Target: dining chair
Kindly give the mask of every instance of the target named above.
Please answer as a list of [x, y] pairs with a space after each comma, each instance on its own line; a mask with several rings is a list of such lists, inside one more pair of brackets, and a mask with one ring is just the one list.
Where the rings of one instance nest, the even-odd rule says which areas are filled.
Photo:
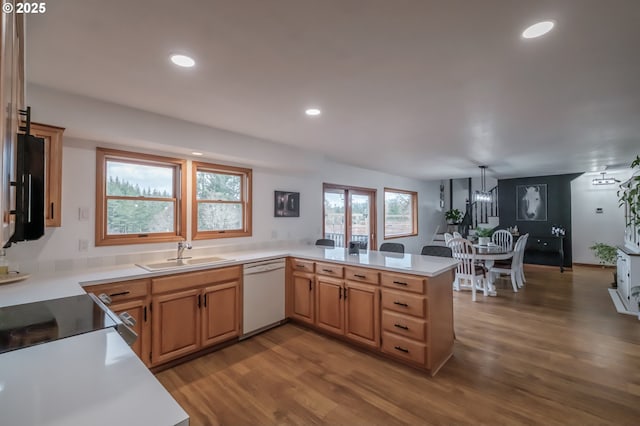
[[450, 241], [449, 246], [452, 251], [453, 258], [459, 261], [456, 270], [454, 284], [454, 290], [458, 291], [463, 287], [470, 287], [472, 292], [472, 301], [476, 302], [476, 289], [481, 288], [486, 297], [488, 290], [484, 268], [476, 263], [476, 250], [468, 240], [461, 238], [455, 238]]
[[523, 261], [524, 249], [528, 235], [522, 236], [515, 243], [513, 256], [510, 260], [500, 261], [495, 261], [493, 266], [489, 270], [489, 274], [494, 275], [498, 275], [503, 274], [510, 275], [513, 291], [518, 293], [518, 288], [523, 287], [522, 272], [521, 272]]
[[492, 242], [497, 245], [507, 250], [511, 250], [513, 246], [513, 236], [509, 231], [505, 230], [498, 230], [493, 233], [492, 238]]
[[462, 236], [459, 232], [455, 231], [453, 233], [453, 237], [456, 238], [463, 238]]
[[425, 255], [441, 257], [452, 257], [452, 251], [450, 247], [434, 245], [424, 245], [421, 251], [421, 255]]
[[519, 257], [519, 262], [518, 269], [520, 276], [521, 280], [519, 282], [519, 287], [523, 287], [526, 282], [526, 277], [525, 279], [524, 271], [523, 260], [529, 235], [528, 233], [520, 237], [524, 239], [524, 242], [522, 244], [521, 251]]
[[405, 252], [404, 245], [400, 243], [384, 243], [380, 245], [379, 251], [392, 252], [399, 253], [403, 253]]
[[444, 236], [445, 244], [448, 245], [449, 241], [454, 238], [452, 234], [450, 233], [444, 233]]
[[315, 244], [317, 246], [335, 247], [335, 241], [331, 239], [318, 239]]

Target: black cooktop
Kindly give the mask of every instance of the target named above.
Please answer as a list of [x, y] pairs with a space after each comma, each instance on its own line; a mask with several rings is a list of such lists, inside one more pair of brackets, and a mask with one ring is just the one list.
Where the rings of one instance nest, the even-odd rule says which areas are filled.
[[115, 321], [88, 294], [4, 307], [0, 307], [0, 353], [9, 351], [101, 329], [116, 326]]

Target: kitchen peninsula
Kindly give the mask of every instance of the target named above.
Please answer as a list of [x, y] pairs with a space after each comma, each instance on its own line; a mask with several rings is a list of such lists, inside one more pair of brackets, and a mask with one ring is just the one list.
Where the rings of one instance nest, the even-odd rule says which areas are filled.
[[[299, 307], [294, 306], [299, 279], [305, 280], [306, 297], [313, 293], [314, 329], [328, 331], [321, 324], [332, 324], [331, 309], [345, 320], [345, 339], [357, 345], [367, 347], [364, 337], [372, 332], [375, 338], [382, 337], [368, 346], [372, 350], [434, 374], [450, 358], [453, 342], [453, 313], [451, 283], [456, 262], [452, 259], [362, 250], [358, 255], [349, 255], [345, 248], [330, 249], [306, 246], [291, 248], [224, 253], [226, 257], [233, 260], [220, 266], [225, 268], [259, 260], [287, 258], [289, 265], [287, 277], [287, 314], [298, 322]], [[52, 375], [33, 375], [24, 381], [6, 380], [0, 405], [0, 411], [23, 424], [63, 424], [65, 418], [102, 418], [105, 422], [122, 421], [128, 412], [138, 412], [141, 406], [155, 406], [169, 412], [160, 424], [184, 424], [186, 415], [160, 386], [114, 331], [102, 330], [0, 354], [0, 379], [12, 377], [11, 371], [18, 371], [24, 360], [32, 359], [34, 363], [28, 370], [36, 372], [46, 369], [48, 357], [68, 351], [83, 355], [83, 362], [65, 362], [64, 376], [74, 378], [74, 383], [65, 394], [55, 394], [44, 398], [56, 404], [47, 403], [39, 398], [41, 390], [50, 388]], [[184, 272], [202, 271], [218, 267], [214, 265], [198, 265], [151, 272], [130, 264], [96, 270], [79, 270], [48, 276], [35, 275], [25, 282], [0, 286], [0, 307], [84, 293], [83, 286], [164, 276]], [[92, 396], [93, 383], [105, 383], [115, 387], [112, 392], [102, 391]], [[375, 322], [357, 322], [368, 311]], [[337, 304], [324, 304], [327, 295], [336, 296]], [[82, 396], [82, 408], [78, 407], [73, 395]], [[299, 270], [298, 263], [312, 269]]]

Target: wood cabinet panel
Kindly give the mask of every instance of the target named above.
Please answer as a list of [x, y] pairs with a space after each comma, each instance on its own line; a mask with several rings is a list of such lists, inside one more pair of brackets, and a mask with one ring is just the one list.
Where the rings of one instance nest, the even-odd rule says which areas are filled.
[[423, 365], [427, 365], [426, 352], [426, 345], [394, 334], [383, 331], [382, 334], [382, 351], [395, 357]]
[[381, 275], [381, 282], [382, 286], [404, 291], [407, 291], [417, 293], [424, 294], [426, 289], [426, 279], [422, 277], [413, 276], [383, 272]]
[[382, 329], [385, 331], [398, 334], [422, 342], [426, 342], [427, 334], [427, 323], [423, 320], [405, 315], [383, 310], [382, 313]]
[[293, 270], [303, 272], [314, 273], [314, 262], [312, 261], [297, 259], [293, 258], [295, 259], [291, 259], [291, 266]]
[[45, 157], [45, 225], [48, 227], [60, 227], [61, 223], [62, 179], [62, 149], [64, 128], [31, 122], [31, 134], [37, 137], [44, 139]]
[[311, 324], [313, 324], [315, 319], [314, 314], [315, 302], [314, 291], [314, 276], [310, 274], [295, 272], [292, 277], [292, 301], [291, 314], [292, 318]]
[[202, 346], [207, 346], [222, 342], [240, 335], [239, 313], [240, 309], [240, 298], [239, 294], [240, 284], [237, 280], [229, 283], [204, 288], [203, 295], [202, 342]]
[[375, 286], [347, 281], [345, 285], [344, 293], [345, 313], [345, 336], [351, 339], [375, 348], [379, 348], [380, 332], [380, 305], [379, 288]]
[[382, 289], [382, 308], [385, 309], [422, 318], [426, 318], [426, 300], [424, 297], [397, 291]]
[[150, 365], [149, 355], [150, 351], [150, 323], [148, 313], [147, 304], [145, 299], [134, 300], [111, 304], [110, 308], [115, 314], [119, 315], [125, 312], [132, 316], [136, 323], [132, 328], [138, 337], [131, 348], [146, 365]]
[[94, 293], [97, 296], [104, 293], [111, 298], [113, 304], [120, 301], [147, 297], [149, 293], [150, 280], [146, 279], [141, 279], [139, 280], [134, 280], [111, 283], [86, 286], [84, 288], [86, 292]]
[[346, 280], [364, 282], [377, 285], [380, 281], [380, 272], [372, 269], [364, 268], [348, 267], [344, 267], [345, 275]]
[[334, 277], [339, 278], [343, 278], [344, 274], [344, 267], [334, 264], [328, 263], [324, 263], [316, 262], [316, 274]]
[[236, 280], [242, 275], [242, 266], [233, 266], [231, 267], [220, 268], [202, 271], [185, 273], [155, 278], [152, 279], [152, 294], [157, 294], [167, 292], [172, 292], [184, 289], [207, 285], [214, 283]]
[[157, 365], [192, 352], [199, 348], [201, 318], [199, 306], [202, 292], [198, 289], [191, 289], [152, 297], [153, 310], [152, 315], [152, 364]]
[[316, 325], [320, 328], [324, 329], [328, 331], [340, 334], [344, 333], [344, 317], [343, 294], [343, 281], [321, 276], [316, 276]]

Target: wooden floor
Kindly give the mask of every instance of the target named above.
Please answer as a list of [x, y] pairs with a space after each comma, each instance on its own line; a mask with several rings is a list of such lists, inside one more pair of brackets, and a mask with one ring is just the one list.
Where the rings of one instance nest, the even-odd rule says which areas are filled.
[[635, 317], [616, 313], [606, 289], [612, 280], [611, 270], [577, 267], [561, 275], [557, 270], [537, 268], [526, 270], [528, 284], [516, 295], [506, 281], [498, 283], [498, 297], [479, 297], [475, 304], [467, 292], [454, 293], [456, 342], [453, 357], [434, 378], [351, 348], [344, 344], [291, 324], [282, 326], [217, 352], [158, 374], [158, 378], [191, 417], [191, 425], [337, 424], [342, 425], [451, 424], [640, 425], [640, 321]]

